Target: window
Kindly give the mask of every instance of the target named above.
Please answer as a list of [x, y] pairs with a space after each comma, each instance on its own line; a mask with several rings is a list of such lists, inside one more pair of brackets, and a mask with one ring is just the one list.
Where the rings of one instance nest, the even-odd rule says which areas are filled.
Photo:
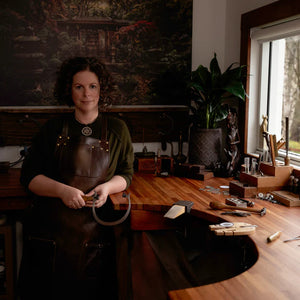
[[[277, 141], [281, 138], [286, 139], [287, 125], [288, 123], [289, 143], [289, 155], [293, 163], [300, 163], [300, 18], [296, 19], [274, 24], [258, 28], [252, 28], [250, 34], [251, 41], [249, 79], [249, 96], [248, 127], [248, 134], [247, 153], [254, 153], [262, 152], [263, 139], [260, 126], [263, 120], [263, 116], [268, 116], [268, 130], [270, 134], [275, 134]], [[279, 158], [285, 157], [285, 147], [279, 151]]]

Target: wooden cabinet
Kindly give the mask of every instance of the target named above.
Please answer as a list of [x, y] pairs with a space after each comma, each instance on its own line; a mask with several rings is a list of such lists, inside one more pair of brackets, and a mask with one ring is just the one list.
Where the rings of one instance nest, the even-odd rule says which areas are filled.
[[14, 271], [13, 254], [13, 250], [12, 227], [9, 225], [0, 226], [0, 300], [10, 300], [14, 299], [14, 282], [13, 284], [14, 278]]

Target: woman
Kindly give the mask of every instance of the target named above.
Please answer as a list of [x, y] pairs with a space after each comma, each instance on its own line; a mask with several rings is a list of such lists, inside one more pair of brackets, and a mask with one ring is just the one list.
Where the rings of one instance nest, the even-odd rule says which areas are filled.
[[133, 172], [133, 151], [129, 132], [124, 122], [118, 119], [101, 115], [98, 108], [99, 100], [109, 86], [109, 77], [103, 65], [94, 58], [75, 57], [64, 62], [58, 74], [55, 89], [55, 95], [59, 101], [75, 106], [74, 113], [48, 121], [33, 141], [30, 152], [23, 165], [21, 175], [21, 182], [35, 197], [30, 215], [24, 222], [24, 248], [20, 274], [21, 299], [117, 299], [116, 286], [114, 251], [114, 238], [113, 229], [97, 224], [93, 218], [91, 208], [93, 204], [91, 200], [84, 201], [86, 196], [98, 195], [95, 206], [100, 217], [107, 220], [115, 217], [108, 195], [123, 191], [130, 185]]

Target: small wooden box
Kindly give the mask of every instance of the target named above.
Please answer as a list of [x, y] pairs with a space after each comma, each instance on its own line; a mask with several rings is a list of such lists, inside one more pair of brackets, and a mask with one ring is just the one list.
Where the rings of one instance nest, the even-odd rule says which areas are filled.
[[211, 178], [215, 176], [214, 175], [213, 172], [206, 170], [204, 165], [200, 165], [185, 163], [181, 164], [180, 164], [175, 167], [174, 175], [179, 177], [183, 177], [195, 179], [200, 180], [206, 180]]
[[137, 164], [137, 171], [141, 172], [150, 173], [154, 173], [156, 168], [155, 158], [154, 157], [150, 158], [138, 158], [140, 157], [136, 158]]
[[162, 156], [158, 158], [154, 157], [146, 158], [137, 157], [136, 159], [137, 163], [136, 169], [140, 172], [149, 173], [153, 173], [157, 172], [158, 173], [165, 172], [172, 173], [173, 171], [173, 158], [168, 156]]
[[300, 202], [299, 195], [285, 190], [282, 190], [278, 191], [274, 191], [270, 193], [274, 196], [274, 199], [287, 206], [292, 207], [296, 206], [300, 206]]

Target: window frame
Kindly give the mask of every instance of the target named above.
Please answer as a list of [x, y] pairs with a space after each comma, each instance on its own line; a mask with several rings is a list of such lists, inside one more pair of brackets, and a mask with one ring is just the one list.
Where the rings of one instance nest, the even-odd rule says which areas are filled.
[[[247, 74], [249, 74], [250, 67], [251, 47], [251, 30], [256, 27], [262, 27], [262, 26], [283, 20], [292, 18], [300, 14], [300, 2], [292, 0], [281, 0], [249, 12], [242, 15], [241, 20], [241, 44], [240, 61], [241, 65], [245, 65]], [[239, 105], [239, 125], [240, 129], [243, 134], [241, 134], [241, 143], [244, 154], [252, 155], [247, 151], [249, 139], [248, 132], [253, 128], [255, 121], [258, 125], [261, 121], [261, 116], [257, 116], [259, 109], [257, 106], [252, 107], [248, 104], [251, 99], [247, 97], [244, 103]], [[250, 86], [250, 76], [246, 76], [245, 85], [246, 92], [249, 96]], [[256, 119], [254, 118], [248, 118], [254, 114], [256, 114]], [[258, 89], [254, 92], [259, 93]]]

